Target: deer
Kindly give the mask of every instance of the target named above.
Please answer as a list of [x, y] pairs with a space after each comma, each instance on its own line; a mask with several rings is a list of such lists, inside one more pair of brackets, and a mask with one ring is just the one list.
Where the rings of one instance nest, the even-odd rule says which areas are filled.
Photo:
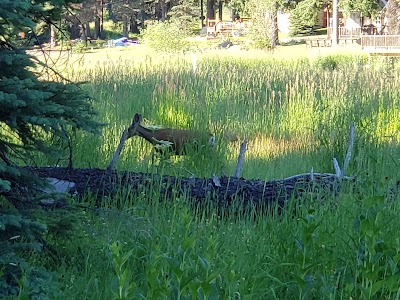
[[200, 148], [208, 145], [213, 147], [215, 144], [215, 137], [211, 133], [191, 130], [177, 129], [166, 128], [158, 129], [154, 129], [147, 128], [141, 125], [142, 117], [141, 115], [136, 113], [133, 118], [132, 124], [127, 128], [124, 131], [121, 137], [119, 144], [107, 169], [108, 173], [114, 169], [123, 147], [126, 140], [135, 136], [138, 136], [144, 139], [153, 145], [156, 151], [163, 153], [179, 155], [188, 155], [199, 150]]
[[188, 155], [199, 150], [200, 148], [208, 145], [213, 147], [215, 144], [215, 137], [211, 134], [212, 133], [192, 130], [164, 128], [158, 129], [151, 129], [141, 125], [142, 117], [140, 114], [135, 114], [132, 123], [128, 129], [127, 139], [137, 135], [153, 145], [156, 151], [161, 152], [165, 152], [177, 155]]

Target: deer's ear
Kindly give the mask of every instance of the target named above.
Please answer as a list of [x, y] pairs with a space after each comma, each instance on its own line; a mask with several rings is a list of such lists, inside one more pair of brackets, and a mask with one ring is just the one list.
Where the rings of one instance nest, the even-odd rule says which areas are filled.
[[133, 123], [140, 123], [142, 120], [142, 116], [139, 114], [135, 114], [133, 118]]

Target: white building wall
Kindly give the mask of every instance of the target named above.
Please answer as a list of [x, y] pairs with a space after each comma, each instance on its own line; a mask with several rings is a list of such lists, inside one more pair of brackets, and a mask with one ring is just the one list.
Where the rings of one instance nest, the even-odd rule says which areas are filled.
[[289, 33], [289, 13], [282, 13], [278, 12], [278, 28], [281, 33]]
[[346, 19], [345, 24], [346, 24], [345, 27], [348, 28], [359, 28], [362, 26], [361, 21], [361, 16], [360, 12], [351, 12], [349, 17]]

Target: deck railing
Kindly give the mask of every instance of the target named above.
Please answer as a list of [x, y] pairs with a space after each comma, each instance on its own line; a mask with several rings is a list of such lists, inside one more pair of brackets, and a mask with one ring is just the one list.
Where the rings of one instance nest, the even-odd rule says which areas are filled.
[[[362, 28], [353, 28], [339, 27], [338, 30], [339, 39], [355, 39], [360, 37], [362, 33]], [[333, 29], [334, 28], [331, 27], [327, 28], [327, 33], [328, 37], [331, 37], [332, 35]]]
[[[362, 36], [360, 35], [371, 35], [380, 34], [380, 30], [376, 27], [368, 25], [362, 27], [356, 28], [338, 27], [338, 31], [339, 39], [344, 38], [342, 39], [354, 38], [358, 38]], [[328, 28], [327, 29], [327, 34], [329, 38], [332, 34], [334, 28], [330, 27]]]
[[400, 35], [362, 35], [361, 40], [362, 50], [373, 53], [383, 53], [387, 52], [394, 53], [400, 53]]

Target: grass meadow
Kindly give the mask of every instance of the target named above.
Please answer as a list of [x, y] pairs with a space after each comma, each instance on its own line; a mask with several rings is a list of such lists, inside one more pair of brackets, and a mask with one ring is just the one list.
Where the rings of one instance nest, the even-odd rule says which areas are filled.
[[[171, 202], [159, 202], [163, 197], [157, 188], [138, 194], [124, 193], [113, 199], [104, 199], [102, 208], [77, 213], [76, 234], [67, 242], [60, 241], [63, 250], [59, 252], [56, 266], [52, 262], [62, 293], [56, 298], [65, 299], [400, 299], [400, 207], [396, 184], [400, 177], [400, 73], [398, 64], [379, 59], [368, 61], [366, 55], [355, 53], [282, 58], [276, 55], [248, 51], [246, 56], [227, 55], [224, 51], [173, 56], [124, 50], [117, 53], [101, 51], [70, 59], [70, 65], [64, 68], [65, 75], [75, 81], [84, 81], [83, 88], [90, 92], [100, 120], [106, 124], [99, 136], [78, 132], [74, 134], [74, 166], [81, 168], [106, 168], [117, 146], [123, 130], [130, 125], [134, 113], [142, 113], [146, 125], [204, 130], [216, 135], [217, 147], [185, 157], [167, 159], [153, 158], [151, 145], [137, 137], [127, 140], [116, 169], [137, 172], [156, 172], [165, 175], [207, 177], [234, 174], [241, 139], [245, 138], [249, 141], [241, 176], [247, 179], [275, 180], [310, 171], [334, 173], [332, 157], [343, 163], [348, 143], [350, 126], [353, 121], [356, 128], [355, 146], [347, 174], [356, 177], [355, 183], [345, 187], [338, 195], [324, 195], [324, 204], [296, 199], [296, 214], [291, 213], [254, 215], [217, 214], [214, 208], [207, 204], [195, 211], [188, 207], [185, 195], [179, 195]], [[66, 165], [67, 160], [37, 157], [39, 165]], [[72, 200], [91, 207], [94, 201], [91, 195]]]

